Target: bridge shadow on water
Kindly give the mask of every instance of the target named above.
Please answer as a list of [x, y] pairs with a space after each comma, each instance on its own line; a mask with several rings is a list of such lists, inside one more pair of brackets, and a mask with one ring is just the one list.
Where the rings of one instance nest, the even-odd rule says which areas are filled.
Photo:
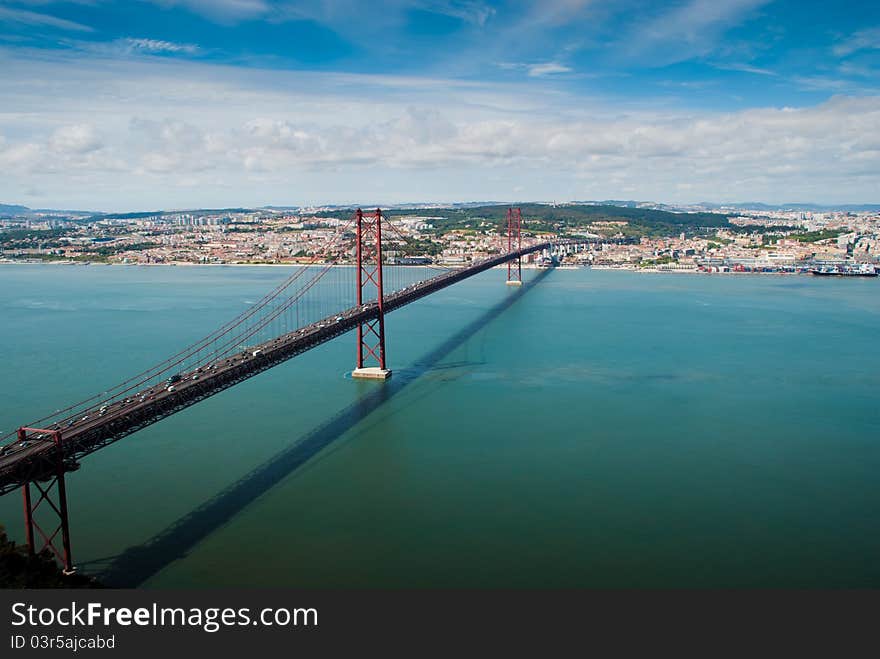
[[128, 548], [119, 555], [82, 564], [94, 567], [107, 566], [99, 571], [98, 578], [107, 585], [114, 587], [134, 587], [140, 585], [174, 561], [183, 558], [199, 543], [288, 476], [294, 472], [392, 398], [429, 371], [445, 368], [440, 362], [519, 300], [527, 292], [550, 273], [550, 269], [538, 271], [537, 275], [517, 289], [508, 293], [504, 299], [406, 369], [396, 370], [394, 376], [354, 402], [326, 422], [306, 434], [209, 500], [182, 517], [155, 536], [142, 544]]

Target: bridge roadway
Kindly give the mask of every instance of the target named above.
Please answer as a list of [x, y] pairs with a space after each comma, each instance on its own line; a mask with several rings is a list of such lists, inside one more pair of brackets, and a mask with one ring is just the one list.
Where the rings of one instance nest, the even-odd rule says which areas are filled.
[[[353, 307], [304, 327], [248, 349], [229, 358], [222, 358], [209, 367], [203, 367], [195, 372], [180, 373], [181, 379], [169, 393], [163, 383], [131, 395], [127, 399], [111, 404], [103, 415], [91, 412], [81, 418], [65, 419], [59, 425], [65, 469], [72, 470], [78, 468], [78, 459], [236, 384], [356, 328], [360, 324], [377, 317], [378, 303], [374, 301], [359, 307]], [[44, 436], [30, 434], [25, 442], [17, 441], [0, 448], [0, 495], [6, 494], [30, 481], [45, 479], [55, 472], [58, 458], [56, 446], [50, 435]], [[385, 296], [383, 309], [387, 313], [460, 281], [519, 257], [552, 247], [550, 242], [544, 242], [482, 261], [467, 268], [445, 273]]]

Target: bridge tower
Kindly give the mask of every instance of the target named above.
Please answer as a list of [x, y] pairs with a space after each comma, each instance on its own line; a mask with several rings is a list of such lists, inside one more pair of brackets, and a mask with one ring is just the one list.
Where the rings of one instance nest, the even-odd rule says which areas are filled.
[[[40, 437], [49, 437], [55, 444], [55, 456], [54, 473], [44, 474], [24, 484], [22, 488], [26, 543], [30, 554], [34, 555], [48, 549], [53, 556], [62, 564], [64, 574], [72, 574], [76, 570], [72, 561], [65, 476], [65, 467], [61, 431], [22, 427], [18, 431], [19, 442], [29, 440], [28, 432]], [[51, 527], [43, 528], [34, 515], [43, 503], [43, 509], [51, 509], [51, 515], [57, 516], [57, 526], [49, 533]], [[32, 483], [38, 495], [34, 501], [31, 489]], [[61, 547], [57, 545], [59, 532], [61, 536]], [[56, 496], [54, 502], [52, 496], [54, 488]], [[40, 537], [36, 538], [34, 534], [35, 529]]]
[[365, 215], [359, 207], [356, 212], [357, 305], [362, 310], [366, 300], [371, 302], [373, 290], [376, 295], [376, 315], [358, 325], [357, 338], [358, 345], [357, 364], [352, 374], [353, 378], [386, 380], [392, 373], [386, 366], [385, 343], [382, 238], [382, 217], [381, 210], [377, 208], [374, 213]]
[[[508, 208], [507, 215], [507, 251], [520, 250], [522, 246], [521, 241], [521, 225], [522, 221], [520, 208]], [[508, 260], [508, 272], [506, 284], [509, 286], [522, 286], [522, 277], [521, 270], [522, 260], [519, 256], [515, 262]]]

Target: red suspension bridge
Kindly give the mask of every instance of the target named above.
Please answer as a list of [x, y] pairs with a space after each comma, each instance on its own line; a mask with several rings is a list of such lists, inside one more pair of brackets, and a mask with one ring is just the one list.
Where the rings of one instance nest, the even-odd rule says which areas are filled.
[[[522, 243], [520, 209], [507, 210], [507, 233], [500, 253], [458, 269], [438, 271], [436, 267], [388, 266], [383, 249], [406, 243], [406, 236], [379, 211], [365, 214], [359, 209], [341, 225], [309, 264], [299, 267], [286, 280], [228, 323], [172, 356], [105, 391], [21, 427], [0, 440], [0, 495], [22, 490], [26, 542], [31, 552], [50, 551], [68, 572], [73, 570], [65, 474], [79, 468], [80, 459], [118, 440], [351, 330], [357, 333], [357, 357], [353, 377], [384, 379], [391, 375], [386, 358], [385, 314], [488, 269], [508, 263], [507, 284], [521, 285], [521, 260], [527, 254], [556, 249], [571, 249], [590, 240]], [[354, 256], [354, 286], [343, 276], [327, 277], [333, 266]]]

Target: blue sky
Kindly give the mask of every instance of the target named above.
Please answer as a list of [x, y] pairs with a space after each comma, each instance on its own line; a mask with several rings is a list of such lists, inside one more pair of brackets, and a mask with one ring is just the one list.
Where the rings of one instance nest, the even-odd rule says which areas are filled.
[[495, 200], [648, 199], [672, 202], [758, 200], [764, 201], [877, 202], [880, 198], [880, 3], [737, 0], [483, 2], [479, 0], [356, 2], [352, 0], [0, 0], [0, 201], [31, 205], [115, 209], [263, 204]]

